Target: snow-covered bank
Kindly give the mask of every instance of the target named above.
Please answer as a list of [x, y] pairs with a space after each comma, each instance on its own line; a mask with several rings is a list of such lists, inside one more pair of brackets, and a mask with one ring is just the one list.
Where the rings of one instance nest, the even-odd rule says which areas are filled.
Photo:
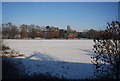
[[41, 52], [39, 53], [50, 55], [58, 58], [65, 61], [70, 62], [74, 62], [87, 63], [91, 63], [91, 55], [93, 55], [92, 47], [93, 45], [93, 41], [91, 40], [5, 40], [5, 41], [9, 47], [10, 46], [13, 49], [17, 50], [25, 54], [26, 57], [31, 55], [35, 52]]
[[91, 40], [5, 40], [5, 41], [9, 47], [10, 46], [13, 49], [17, 50], [25, 54], [26, 55], [22, 58], [24, 59], [16, 58], [14, 59], [16, 60], [20, 60], [22, 68], [23, 68], [24, 65], [25, 70], [26, 68], [25, 72], [30, 75], [34, 74], [38, 74], [40, 73], [45, 74], [47, 73], [53, 76], [59, 77], [60, 78], [65, 77], [63, 78], [74, 79], [79, 79], [92, 77], [93, 73], [93, 65], [91, 62], [91, 58], [90, 58], [93, 54], [92, 48], [93, 44], [93, 41]]

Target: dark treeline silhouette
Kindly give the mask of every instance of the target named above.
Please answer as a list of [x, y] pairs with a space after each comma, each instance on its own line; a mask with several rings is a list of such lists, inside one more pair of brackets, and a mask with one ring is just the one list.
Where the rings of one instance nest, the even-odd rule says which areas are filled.
[[100, 31], [98, 31], [93, 29], [87, 30], [82, 31], [84, 32], [77, 32], [76, 30], [72, 30], [70, 26], [68, 25], [66, 30], [64, 29], [60, 29], [57, 27], [51, 26], [41, 27], [37, 25], [33, 25], [35, 24], [31, 25], [23, 24], [19, 26], [17, 26], [9, 22], [9, 23], [2, 24], [2, 38], [5, 39], [38, 39], [42, 38], [46, 39], [50, 39], [54, 38], [59, 39], [57, 38], [66, 39], [72, 38], [70, 39], [76, 38], [80, 38], [78, 39], [82, 38], [93, 39], [97, 37]]

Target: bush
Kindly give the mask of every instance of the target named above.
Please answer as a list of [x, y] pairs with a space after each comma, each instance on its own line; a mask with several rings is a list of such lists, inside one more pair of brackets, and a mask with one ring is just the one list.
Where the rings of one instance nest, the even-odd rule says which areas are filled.
[[96, 71], [95, 69], [95, 76], [98, 78], [105, 78], [120, 79], [120, 22], [116, 21], [112, 21], [112, 23], [111, 24], [107, 23], [108, 25], [106, 30], [102, 31], [98, 38], [94, 39], [95, 46], [94, 44], [93, 49], [95, 53], [95, 56], [92, 57], [93, 61], [92, 62], [94, 63]]
[[1, 49], [2, 53], [2, 57], [13, 57], [24, 56], [24, 54], [20, 53], [18, 52], [20, 51], [15, 51], [17, 50], [12, 49], [8, 46], [3, 43], [3, 40], [1, 44], [2, 46], [2, 51]]

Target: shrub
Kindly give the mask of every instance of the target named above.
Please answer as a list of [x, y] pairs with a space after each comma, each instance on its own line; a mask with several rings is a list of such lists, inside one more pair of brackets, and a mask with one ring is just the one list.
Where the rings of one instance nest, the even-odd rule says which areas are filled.
[[94, 39], [95, 46], [94, 44], [93, 49], [95, 53], [95, 56], [92, 57], [93, 61], [92, 62], [94, 63], [95, 67], [95, 76], [98, 78], [107, 78], [120, 79], [120, 22], [116, 21], [112, 21], [111, 25], [110, 23], [106, 23], [108, 24], [107, 29], [101, 32], [98, 38]]
[[8, 46], [3, 43], [3, 40], [1, 44], [2, 46], [2, 51], [1, 49], [2, 53], [2, 57], [5, 57], [3, 56], [8, 57], [13, 57], [24, 56], [24, 54], [20, 53], [18, 52], [20, 51], [17, 51], [13, 49], [12, 49]]

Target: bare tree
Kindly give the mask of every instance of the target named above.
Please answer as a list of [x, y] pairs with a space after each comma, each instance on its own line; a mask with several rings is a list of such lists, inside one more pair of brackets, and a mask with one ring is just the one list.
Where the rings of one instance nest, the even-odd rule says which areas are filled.
[[20, 32], [21, 38], [28, 38], [28, 25], [22, 24], [20, 27]]
[[101, 32], [98, 38], [94, 39], [94, 42], [95, 44], [93, 49], [95, 53], [95, 56], [92, 57], [93, 61], [92, 61], [94, 64], [96, 69], [95, 72], [95, 76], [98, 78], [105, 78], [105, 79], [107, 78], [120, 79], [120, 22], [116, 21], [112, 21], [112, 23], [107, 23], [108, 25], [106, 30], [102, 31]]
[[19, 32], [18, 27], [9, 22], [10, 23], [4, 24], [2, 24], [2, 32], [3, 38], [8, 38], [13, 39], [17, 37], [18, 34], [19, 36]]

